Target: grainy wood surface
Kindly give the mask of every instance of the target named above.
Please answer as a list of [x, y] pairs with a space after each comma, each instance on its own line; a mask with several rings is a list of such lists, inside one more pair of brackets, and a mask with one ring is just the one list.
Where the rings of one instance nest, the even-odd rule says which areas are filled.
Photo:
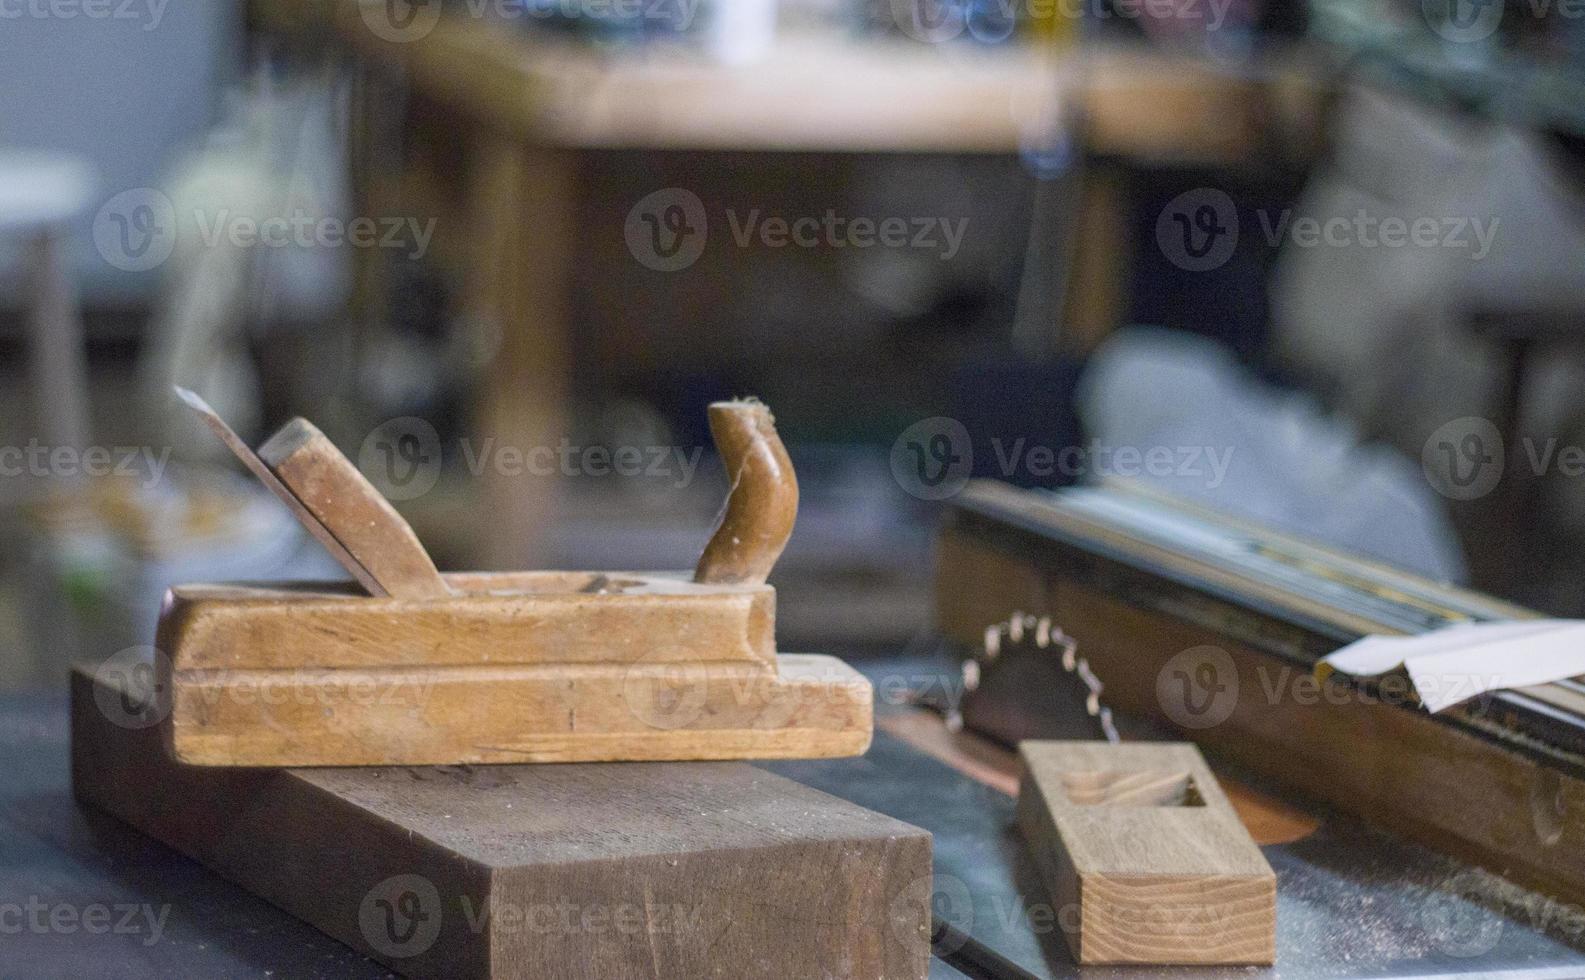
[[695, 580], [702, 583], [764, 583], [788, 541], [795, 524], [799, 495], [795, 471], [775, 427], [769, 408], [755, 400], [713, 403], [709, 409], [709, 422], [713, 440], [728, 474], [730, 490], [721, 518], [696, 565]]
[[334, 584], [184, 585], [175, 587], [161, 621], [156, 645], [173, 659], [178, 671], [217, 668], [349, 668], [576, 663], [736, 662], [772, 671], [775, 663], [775, 592], [767, 586], [698, 585], [678, 576], [650, 573], [526, 572], [446, 575], [454, 594], [436, 602], [370, 598]]
[[479, 763], [821, 758], [863, 754], [872, 734], [872, 688], [863, 676], [832, 656], [780, 654], [777, 672], [721, 663], [630, 665], [580, 664], [272, 671], [224, 670], [175, 673], [168, 741], [176, 758], [188, 764], [217, 766], [348, 765], [441, 765]]
[[274, 473], [259, 457], [202, 398], [193, 392], [178, 386], [175, 390], [178, 397], [192, 409], [253, 476], [257, 479], [289, 509], [299, 522], [371, 596], [382, 597], [389, 595], [380, 583], [337, 538]]
[[1048, 884], [1059, 924], [1080, 964], [1271, 964], [1275, 958], [1276, 879], [1193, 745], [1161, 743], [1023, 742], [1019, 749], [1024, 768], [1017, 809], [1019, 827]]
[[204, 863], [342, 941], [413, 977], [483, 978], [924, 977], [929, 959], [927, 900], [932, 844], [926, 832], [749, 766], [728, 763], [275, 770], [188, 767], [161, 753], [156, 728], [119, 727], [95, 697], [119, 699], [123, 689], [78, 670], [73, 676], [72, 751], [75, 795]]
[[368, 598], [325, 585], [179, 586], [171, 594], [155, 640], [170, 712], [164, 726], [172, 753], [184, 763], [215, 766], [434, 765], [477, 763], [821, 758], [861, 754], [871, 742], [873, 697], [869, 681], [834, 657], [774, 652], [774, 591], [763, 585], [706, 585], [657, 574], [535, 572], [449, 576], [454, 594], [442, 599]]
[[451, 592], [411, 527], [345, 455], [314, 425], [301, 417], [290, 420], [258, 449], [258, 457], [379, 584], [390, 596], [408, 599], [441, 598]]

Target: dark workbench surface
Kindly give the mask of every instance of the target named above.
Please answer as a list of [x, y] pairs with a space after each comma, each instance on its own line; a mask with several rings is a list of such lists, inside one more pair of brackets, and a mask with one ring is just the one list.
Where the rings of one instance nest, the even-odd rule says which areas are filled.
[[[389, 971], [114, 820], [75, 805], [70, 795], [65, 697], [0, 695], [0, 979], [44, 977], [383, 977]], [[1585, 977], [1585, 957], [1567, 944], [1585, 937], [1585, 913], [1556, 906], [1433, 854], [1334, 819], [1303, 841], [1264, 848], [1279, 877], [1279, 970], [1082, 970], [1083, 977], [1160, 976], [1282, 978], [1497, 976], [1541, 980]], [[777, 772], [924, 827], [936, 835], [937, 914], [1039, 977], [1077, 976], [1057, 933], [1043, 926], [1049, 913], [1043, 887], [1029, 875], [1026, 856], [1011, 828], [1012, 799], [878, 731], [873, 749], [863, 759], [767, 764]], [[963, 975], [937, 960], [932, 977]], [[861, 662], [873, 677], [888, 666]]]

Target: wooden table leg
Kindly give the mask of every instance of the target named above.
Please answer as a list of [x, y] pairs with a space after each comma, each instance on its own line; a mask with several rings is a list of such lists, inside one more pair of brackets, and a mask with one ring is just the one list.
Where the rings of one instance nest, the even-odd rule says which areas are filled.
[[32, 241], [30, 332], [30, 358], [31, 378], [37, 398], [37, 429], [46, 444], [55, 447], [69, 446], [81, 451], [89, 442], [88, 387], [84, 331], [65, 254], [63, 230], [53, 227], [40, 231]]
[[[547, 562], [545, 528], [556, 518], [559, 487], [564, 483], [557, 446], [569, 437], [567, 400], [570, 385], [571, 349], [569, 334], [571, 254], [575, 236], [575, 159], [571, 152], [530, 147], [495, 135], [485, 135], [476, 148], [468, 205], [477, 230], [477, 257], [470, 304], [499, 338], [478, 417], [483, 509], [479, 560], [489, 569], [542, 567]], [[504, 446], [517, 451], [507, 458], [499, 454]]]

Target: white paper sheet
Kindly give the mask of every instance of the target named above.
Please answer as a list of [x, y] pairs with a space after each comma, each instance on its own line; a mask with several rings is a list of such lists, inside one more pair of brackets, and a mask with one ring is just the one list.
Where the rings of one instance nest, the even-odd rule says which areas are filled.
[[1434, 713], [1492, 690], [1521, 687], [1585, 675], [1585, 621], [1546, 619], [1462, 624], [1412, 636], [1370, 635], [1321, 659], [1317, 672], [1339, 671], [1354, 677], [1375, 677], [1401, 669], [1407, 673], [1421, 702]]

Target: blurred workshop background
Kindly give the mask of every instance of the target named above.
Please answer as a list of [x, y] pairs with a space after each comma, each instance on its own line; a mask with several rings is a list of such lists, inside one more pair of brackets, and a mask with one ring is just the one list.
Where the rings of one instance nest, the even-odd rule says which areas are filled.
[[150, 642], [161, 591], [173, 581], [339, 576], [337, 567], [170, 397], [173, 383], [195, 389], [255, 445], [294, 414], [312, 418], [394, 500], [443, 568], [691, 568], [727, 489], [703, 422], [711, 399], [755, 393], [773, 407], [804, 487], [799, 526], [777, 575], [784, 649], [902, 645], [930, 631], [930, 536], [939, 505], [974, 475], [1039, 487], [1124, 478], [1562, 616], [1585, 611], [1585, 3], [1502, 0], [0, 0], [0, 688], [61, 683], [67, 663]]

